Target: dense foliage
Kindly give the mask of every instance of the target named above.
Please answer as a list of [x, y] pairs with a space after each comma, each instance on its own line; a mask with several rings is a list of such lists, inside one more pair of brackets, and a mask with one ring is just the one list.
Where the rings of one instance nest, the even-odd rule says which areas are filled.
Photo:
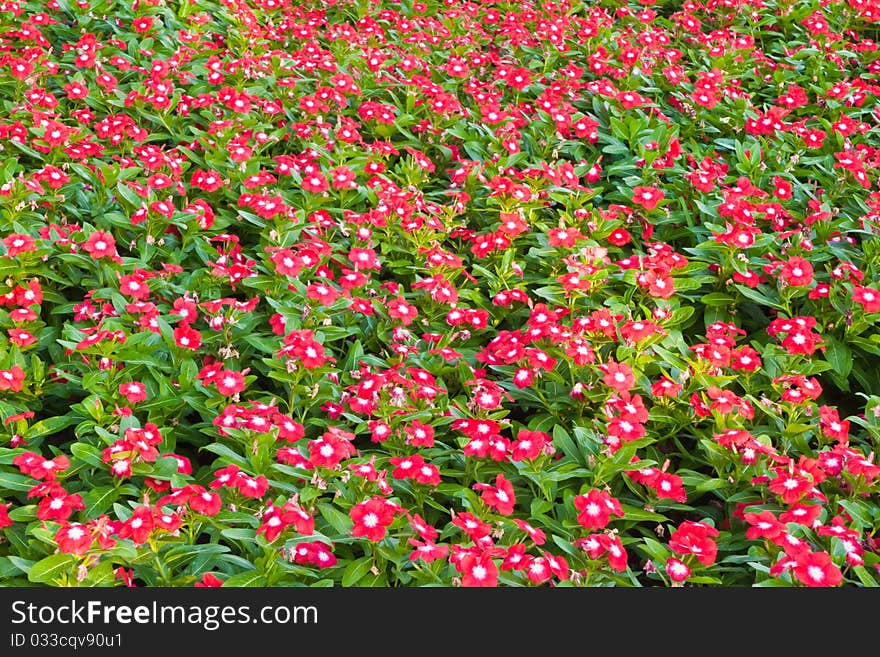
[[220, 0], [26, 0], [0, 3], [0, 584], [99, 586], [536, 586], [877, 586], [880, 581], [880, 329], [880, 230], [877, 0], [505, 2]]

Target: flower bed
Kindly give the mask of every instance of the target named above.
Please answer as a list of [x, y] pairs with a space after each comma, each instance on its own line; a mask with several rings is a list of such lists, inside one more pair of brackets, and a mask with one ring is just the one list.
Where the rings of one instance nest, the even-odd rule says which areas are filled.
[[878, 145], [878, 1], [740, 2], [370, 2], [49, 0], [0, 4], [0, 149], [0, 582], [7, 585], [154, 586], [877, 586], [880, 542], [880, 337]]

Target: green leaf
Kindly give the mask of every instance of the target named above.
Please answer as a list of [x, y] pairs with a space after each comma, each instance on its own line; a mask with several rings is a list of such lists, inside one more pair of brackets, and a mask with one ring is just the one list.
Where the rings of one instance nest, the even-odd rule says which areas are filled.
[[222, 536], [231, 540], [240, 540], [248, 542], [252, 542], [256, 540], [256, 533], [254, 529], [248, 528], [228, 528], [221, 531]]
[[71, 454], [80, 460], [94, 467], [101, 468], [106, 466], [103, 464], [100, 451], [95, 447], [89, 444], [80, 442], [76, 442], [71, 444], [70, 448]]
[[185, 544], [175, 545], [162, 552], [161, 557], [165, 564], [176, 568], [183, 564], [202, 556], [210, 557], [229, 552], [230, 546], [212, 543], [205, 544]]
[[696, 492], [707, 492], [731, 486], [730, 482], [724, 479], [716, 478], [711, 478], [705, 480], [695, 486]]
[[88, 574], [85, 580], [86, 584], [91, 587], [110, 587], [115, 586], [117, 580], [113, 563], [105, 560], [100, 562], [97, 566], [89, 570]]
[[853, 359], [851, 349], [844, 343], [839, 341], [833, 337], [829, 335], [826, 338], [826, 346], [825, 355], [827, 360], [832, 367], [832, 371], [840, 377], [844, 379], [849, 376], [853, 365]]
[[624, 513], [624, 520], [641, 521], [645, 521], [664, 522], [669, 520], [666, 516], [634, 507], [622, 504], [621, 507]]
[[69, 554], [53, 554], [33, 564], [28, 573], [28, 580], [35, 583], [49, 583], [64, 573], [69, 571], [76, 560], [74, 556]]
[[342, 586], [346, 587], [354, 585], [369, 572], [373, 562], [372, 557], [368, 556], [352, 562], [347, 566], [343, 574], [342, 581]]
[[[30, 570], [35, 562], [31, 560], [16, 556], [10, 555], [8, 558], [8, 567], [15, 570], [14, 574], [20, 573], [25, 574]], [[2, 577], [3, 570], [6, 566], [2, 564], [4, 558], [0, 558], [0, 577]]]
[[202, 447], [203, 450], [211, 452], [226, 459], [231, 463], [244, 468], [250, 468], [249, 464], [247, 460], [230, 448], [219, 443], [213, 443]]
[[99, 422], [103, 419], [103, 405], [99, 396], [95, 394], [91, 395], [81, 402], [81, 406], [86, 410], [93, 419]]
[[640, 549], [657, 561], [664, 562], [669, 557], [670, 553], [669, 549], [663, 544], [655, 540], [648, 537], [643, 537], [641, 541]]
[[34, 480], [29, 477], [12, 473], [0, 471], [0, 490], [5, 490], [21, 492], [29, 491], [34, 484]]
[[323, 503], [318, 505], [322, 516], [338, 533], [344, 535], [349, 535], [353, 526], [353, 523], [349, 516], [343, 513], [330, 504]]
[[848, 513], [856, 524], [858, 529], [861, 530], [872, 527], [873, 523], [870, 516], [870, 512], [866, 509], [864, 505], [856, 501], [840, 499], [838, 502]]
[[266, 586], [266, 579], [259, 571], [255, 570], [234, 574], [223, 582], [223, 587], [262, 587]]
[[27, 431], [27, 439], [29, 440], [46, 435], [53, 435], [57, 433], [76, 422], [77, 418], [71, 415], [64, 415], [62, 416], [50, 417], [35, 423]]
[[877, 581], [864, 566], [855, 566], [853, 569], [859, 579], [865, 587], [876, 588], [880, 586]]
[[757, 303], [762, 306], [768, 306], [785, 312], [785, 307], [782, 305], [766, 296], [757, 290], [741, 284], [736, 284], [735, 287], [743, 296]]
[[580, 465], [587, 465], [587, 460], [563, 426], [558, 424], [553, 427], [552, 434], [553, 442], [565, 455]]
[[734, 298], [726, 294], [718, 292], [708, 294], [704, 295], [699, 299], [701, 303], [707, 306], [725, 306], [734, 302]]
[[116, 500], [120, 497], [121, 491], [120, 487], [110, 486], [105, 486], [90, 490], [83, 494], [83, 500], [86, 506], [85, 514], [87, 518], [96, 518], [109, 509]]

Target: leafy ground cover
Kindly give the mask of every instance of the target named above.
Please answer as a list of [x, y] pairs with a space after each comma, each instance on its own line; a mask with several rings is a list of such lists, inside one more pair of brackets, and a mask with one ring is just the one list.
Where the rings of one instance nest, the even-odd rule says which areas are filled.
[[880, 543], [880, 330], [878, 19], [877, 0], [653, 2], [379, 2], [27, 0], [0, 4], [0, 238], [0, 582], [12, 586], [877, 586]]

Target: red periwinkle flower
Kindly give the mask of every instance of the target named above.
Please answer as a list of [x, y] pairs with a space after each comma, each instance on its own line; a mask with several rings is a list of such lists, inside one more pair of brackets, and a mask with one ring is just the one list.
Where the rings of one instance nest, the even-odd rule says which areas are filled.
[[377, 542], [384, 538], [388, 526], [392, 524], [400, 508], [381, 496], [373, 496], [373, 497], [357, 504], [350, 510], [350, 516], [354, 524], [351, 534], [356, 537], [362, 536], [373, 542]]
[[224, 581], [212, 573], [208, 572], [203, 574], [201, 578], [194, 584], [194, 587], [201, 588], [222, 587]]
[[575, 508], [580, 511], [577, 518], [582, 527], [589, 529], [602, 529], [608, 525], [613, 514], [623, 518], [623, 512], [619, 500], [611, 496], [605, 491], [591, 489], [585, 494], [577, 495], [574, 499]]
[[686, 581], [691, 574], [691, 569], [682, 561], [673, 557], [667, 558], [666, 567], [667, 574], [673, 582], [680, 583]]
[[703, 522], [683, 521], [670, 537], [669, 546], [677, 554], [688, 555], [693, 554], [700, 563], [707, 566], [715, 562], [717, 551], [717, 545], [713, 539], [719, 535], [719, 530]]
[[472, 486], [474, 490], [482, 491], [482, 500], [489, 506], [493, 508], [499, 513], [503, 515], [509, 515], [513, 513], [516, 501], [513, 485], [505, 477], [500, 473], [496, 476], [495, 485], [477, 483]]
[[11, 504], [0, 504], [0, 529], [10, 526], [15, 523], [9, 518], [8, 512]]
[[809, 587], [834, 587], [841, 584], [843, 577], [839, 568], [835, 565], [827, 552], [811, 552], [795, 557], [794, 573], [799, 581]]
[[639, 186], [633, 187], [633, 203], [640, 205], [647, 210], [654, 210], [658, 204], [665, 196], [664, 191], [655, 187]]

